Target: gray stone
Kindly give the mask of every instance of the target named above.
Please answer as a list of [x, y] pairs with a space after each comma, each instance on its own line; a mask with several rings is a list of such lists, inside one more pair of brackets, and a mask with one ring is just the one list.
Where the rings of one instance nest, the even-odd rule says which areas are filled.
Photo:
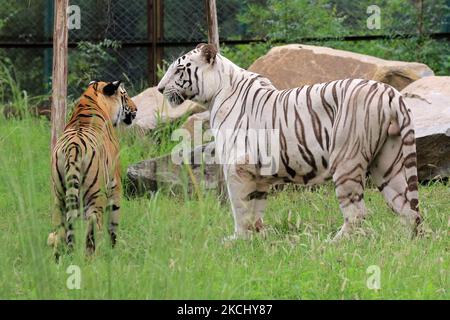
[[357, 53], [324, 47], [299, 44], [291, 44], [282, 46], [274, 47], [265, 55], [259, 58], [249, 67], [250, 71], [258, 73], [268, 78], [279, 89], [284, 89], [348, 78], [360, 78], [379, 81], [389, 84], [400, 91], [409, 84], [421, 78], [434, 75], [433, 71], [425, 64], [413, 62], [391, 61]]
[[446, 177], [450, 177], [450, 77], [436, 76], [419, 79], [412, 83], [401, 91], [404, 96], [408, 107], [412, 111], [416, 135], [417, 154], [419, 179], [423, 181]]
[[155, 192], [161, 189], [168, 189], [174, 192], [186, 192], [191, 193], [196, 192], [196, 188], [201, 191], [216, 189], [222, 190], [223, 182], [220, 165], [210, 164], [201, 163], [205, 156], [214, 156], [214, 143], [211, 143], [199, 146], [190, 151], [188, 156], [190, 164], [178, 164], [174, 162], [171, 154], [148, 160], [145, 160], [129, 166], [127, 172], [128, 184], [126, 188], [128, 195], [143, 195]]

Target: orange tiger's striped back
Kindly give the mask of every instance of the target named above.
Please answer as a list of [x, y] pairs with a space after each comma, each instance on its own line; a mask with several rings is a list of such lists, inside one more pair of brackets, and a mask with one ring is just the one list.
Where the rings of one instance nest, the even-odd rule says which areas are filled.
[[119, 160], [119, 144], [114, 127], [122, 123], [129, 125], [135, 117], [137, 109], [135, 105], [121, 86], [119, 82], [92, 82], [82, 96], [55, 147], [52, 156], [52, 179], [54, 188], [55, 202], [53, 216], [53, 223], [56, 230], [49, 237], [49, 243], [55, 247], [55, 252], [58, 257], [60, 244], [65, 241], [70, 249], [74, 244], [74, 237], [73, 222], [81, 213], [88, 222], [88, 229], [86, 239], [86, 247], [89, 253], [95, 251], [95, 242], [94, 233], [101, 228], [104, 210], [110, 211], [109, 224], [109, 231], [113, 245], [115, 245], [120, 205], [121, 186]]

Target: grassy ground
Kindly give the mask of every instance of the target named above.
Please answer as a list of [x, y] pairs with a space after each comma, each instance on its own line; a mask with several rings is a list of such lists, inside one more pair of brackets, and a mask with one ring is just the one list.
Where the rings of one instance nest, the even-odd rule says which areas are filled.
[[[233, 225], [228, 205], [220, 204], [213, 194], [206, 195], [202, 201], [161, 193], [150, 199], [144, 198], [122, 201], [122, 216], [117, 249], [111, 250], [105, 241], [100, 242], [96, 256], [90, 259], [85, 258], [81, 247], [71, 256], [65, 256], [60, 264], [55, 264], [50, 250], [46, 245], [46, 238], [50, 228], [51, 199], [49, 177], [49, 123], [44, 120], [0, 120], [0, 298], [65, 299], [139, 298], [156, 299], [188, 298], [193, 299], [269, 298], [294, 299], [367, 299], [377, 298], [400, 299], [450, 299], [449, 257], [450, 243], [449, 235], [450, 189], [448, 185], [436, 184], [420, 188], [421, 205], [428, 227], [432, 230], [426, 238], [409, 240], [398, 220], [385, 205], [380, 195], [374, 190], [368, 190], [366, 197], [370, 214], [363, 228], [365, 235], [356, 235], [350, 240], [335, 245], [327, 244], [325, 240], [340, 227], [342, 220], [332, 186], [327, 185], [313, 191], [289, 189], [271, 196], [265, 222], [270, 225], [267, 237], [223, 245], [220, 239], [232, 233]], [[129, 162], [139, 160], [153, 152], [151, 143], [127, 138], [122, 151], [123, 171]], [[375, 265], [381, 269], [380, 290], [369, 290], [366, 284], [368, 278], [367, 267]], [[66, 284], [71, 275], [66, 272], [70, 265], [77, 265], [81, 271], [81, 289], [69, 290]], [[82, 239], [82, 222], [77, 225], [77, 239]]]

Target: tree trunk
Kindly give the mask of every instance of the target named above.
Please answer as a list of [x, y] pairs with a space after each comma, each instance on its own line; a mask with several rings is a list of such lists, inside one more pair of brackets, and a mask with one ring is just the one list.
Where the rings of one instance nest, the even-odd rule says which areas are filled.
[[53, 60], [52, 83], [52, 103], [51, 112], [52, 124], [51, 145], [53, 149], [59, 136], [63, 131], [65, 123], [66, 109], [67, 83], [67, 73], [68, 37], [67, 16], [68, 0], [55, 0], [54, 34], [53, 35]]

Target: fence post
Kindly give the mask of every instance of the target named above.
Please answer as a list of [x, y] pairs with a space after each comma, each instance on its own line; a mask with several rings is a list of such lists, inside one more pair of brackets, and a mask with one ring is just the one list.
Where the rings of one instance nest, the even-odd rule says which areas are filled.
[[[205, 7], [208, 29], [208, 43], [214, 44], [219, 52], [220, 52], [219, 36], [218, 27], [217, 17], [216, 0], [205, 0]], [[217, 173], [218, 183], [218, 193], [222, 199], [227, 195], [226, 185], [224, 182], [224, 174], [221, 165]]]
[[62, 132], [64, 128], [66, 112], [67, 80], [68, 38], [67, 15], [67, 9], [69, 4], [69, 0], [55, 0], [54, 30], [53, 35], [53, 60], [52, 83], [52, 99], [51, 114], [52, 124], [51, 141], [52, 151], [56, 143], [57, 139]]
[[148, 72], [149, 80], [151, 85], [156, 85], [158, 81], [157, 76], [157, 66], [161, 63], [163, 56], [163, 48], [157, 44], [163, 39], [164, 28], [163, 19], [164, 11], [164, 7], [163, 0], [147, 0], [147, 14], [148, 38], [151, 43], [147, 50], [148, 52]]
[[205, 6], [207, 19], [208, 29], [208, 42], [216, 45], [217, 49], [220, 50], [219, 41], [218, 25], [217, 18], [216, 1], [214, 0], [205, 0]]

